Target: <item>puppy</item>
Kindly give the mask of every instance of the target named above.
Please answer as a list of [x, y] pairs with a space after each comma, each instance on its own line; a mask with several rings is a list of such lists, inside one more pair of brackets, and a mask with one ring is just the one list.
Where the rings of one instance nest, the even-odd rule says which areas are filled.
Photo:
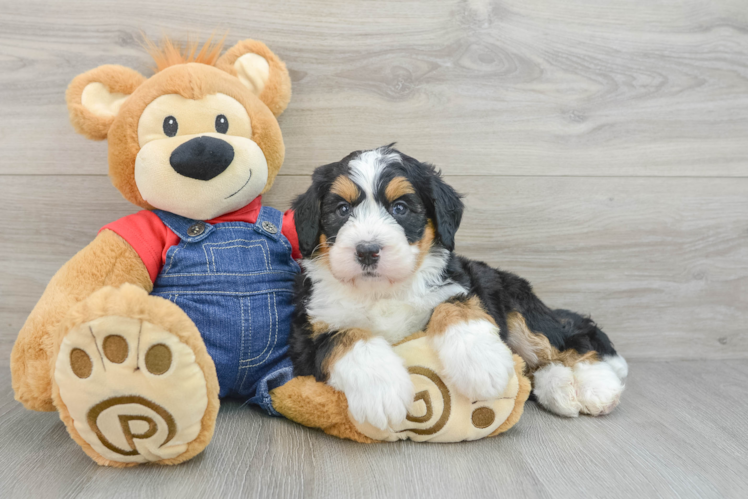
[[607, 336], [590, 320], [570, 311], [549, 309], [533, 292], [529, 283], [520, 277], [454, 254], [455, 236], [464, 211], [460, 196], [442, 178], [433, 166], [418, 161], [388, 146], [374, 150], [354, 152], [340, 161], [315, 169], [309, 190], [292, 202], [304, 268], [296, 283], [296, 309], [289, 344], [296, 375], [311, 375], [345, 393], [353, 417], [382, 429], [404, 421], [415, 394], [409, 374], [391, 347], [413, 333], [422, 332], [430, 339], [453, 386], [474, 401], [501, 397], [513, 372], [512, 351], [523, 357], [533, 378], [535, 399], [547, 409], [562, 416], [599, 415], [610, 412], [618, 403], [627, 373], [626, 361], [617, 354]]

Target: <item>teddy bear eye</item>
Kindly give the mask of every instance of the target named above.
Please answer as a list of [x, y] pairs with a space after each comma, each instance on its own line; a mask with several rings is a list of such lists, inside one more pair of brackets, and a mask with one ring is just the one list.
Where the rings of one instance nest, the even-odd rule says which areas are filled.
[[228, 120], [227, 120], [226, 116], [221, 114], [216, 117], [215, 124], [215, 128], [217, 132], [223, 134], [227, 133], [229, 126]]
[[174, 137], [176, 135], [178, 128], [178, 124], [176, 118], [172, 116], [168, 116], [164, 119], [163, 126], [163, 130], [166, 136], [170, 137]]

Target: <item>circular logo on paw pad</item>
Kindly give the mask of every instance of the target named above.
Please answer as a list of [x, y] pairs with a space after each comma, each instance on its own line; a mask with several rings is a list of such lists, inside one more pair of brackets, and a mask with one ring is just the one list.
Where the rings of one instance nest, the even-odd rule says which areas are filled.
[[[447, 387], [436, 372], [428, 368], [417, 366], [412, 366], [407, 369], [410, 374], [422, 376], [431, 381], [436, 387], [441, 395], [443, 402], [443, 409], [437, 421], [431, 426], [425, 429], [417, 428], [404, 429], [404, 432], [410, 432], [421, 435], [430, 435], [439, 432], [446, 424], [449, 419], [451, 411], [451, 396]], [[423, 401], [426, 409], [424, 415], [416, 416], [408, 414], [405, 420], [416, 423], [423, 423], [428, 422], [434, 417], [434, 410], [430, 394], [426, 389], [415, 394], [414, 402]]]
[[[159, 417], [166, 427], [166, 438], [159, 446], [164, 446], [175, 436], [177, 429], [173, 416], [165, 409], [159, 405], [149, 400], [139, 396], [119, 396], [107, 399], [99, 403], [90, 409], [87, 416], [88, 424], [105, 447], [114, 452], [124, 456], [140, 455], [134, 443], [136, 439], [147, 439], [156, 435], [159, 430], [159, 425], [155, 419], [150, 416], [144, 415], [132, 414], [132, 407], [130, 406], [125, 410], [129, 413], [117, 415], [117, 421], [121, 429], [122, 436], [130, 449], [124, 449], [114, 444], [106, 438], [100, 427], [100, 418], [104, 412], [113, 408], [116, 415], [116, 406], [130, 405], [141, 405], [145, 413], [153, 413]], [[111, 430], [107, 429], [107, 433], [111, 435]], [[111, 426], [111, 422], [107, 421], [107, 425]]]

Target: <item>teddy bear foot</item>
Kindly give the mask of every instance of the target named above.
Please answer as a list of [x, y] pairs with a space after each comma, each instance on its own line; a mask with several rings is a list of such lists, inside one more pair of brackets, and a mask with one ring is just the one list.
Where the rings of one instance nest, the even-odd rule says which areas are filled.
[[[163, 299], [148, 296], [126, 286], [122, 288], [105, 290], [106, 297], [91, 296], [89, 302], [99, 302], [98, 307], [89, 307], [83, 316], [89, 316], [93, 309], [112, 309], [114, 314], [103, 315], [74, 325], [62, 339], [54, 373], [56, 403], [71, 435], [95, 461], [103, 465], [126, 466], [149, 462], [174, 464], [188, 459], [201, 451], [210, 442], [218, 406], [215, 371], [194, 325], [178, 307]], [[128, 306], [134, 314], [126, 314]]]

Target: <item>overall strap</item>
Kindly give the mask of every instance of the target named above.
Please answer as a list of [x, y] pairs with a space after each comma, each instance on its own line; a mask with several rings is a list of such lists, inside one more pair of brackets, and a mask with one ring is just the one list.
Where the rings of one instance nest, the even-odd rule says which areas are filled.
[[214, 229], [212, 225], [205, 222], [190, 219], [165, 211], [155, 209], [153, 211], [165, 225], [184, 241], [192, 243], [201, 241], [207, 237]]
[[254, 226], [254, 230], [275, 241], [279, 240], [281, 233], [283, 214], [274, 208], [263, 206], [261, 209]]

